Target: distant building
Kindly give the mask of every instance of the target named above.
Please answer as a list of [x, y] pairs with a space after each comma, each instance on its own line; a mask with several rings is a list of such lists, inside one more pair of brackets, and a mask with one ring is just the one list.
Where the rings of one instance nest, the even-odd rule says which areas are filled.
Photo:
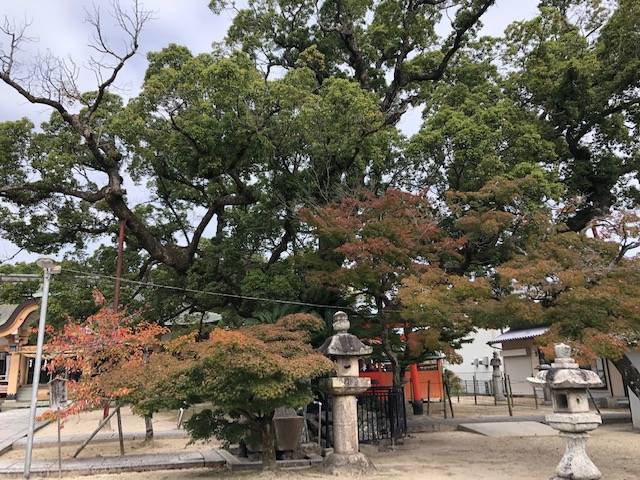
[[485, 382], [491, 382], [492, 369], [488, 362], [492, 359], [493, 352], [497, 350], [487, 343], [501, 333], [500, 330], [486, 329], [479, 329], [469, 338], [471, 342], [463, 344], [461, 348], [456, 351], [463, 359], [462, 363], [458, 364], [446, 363], [445, 368], [455, 373], [457, 377], [461, 380], [464, 391], [473, 391], [471, 384], [475, 375], [478, 390], [484, 392]]
[[[513, 329], [498, 335], [486, 343], [492, 346], [500, 345], [502, 351], [503, 367], [504, 374], [509, 376], [512, 390], [514, 395], [527, 396], [533, 396], [533, 389], [526, 379], [537, 374], [540, 363], [550, 363], [544, 361], [543, 355], [535, 344], [535, 339], [548, 331], [548, 327], [535, 327], [526, 329]], [[594, 362], [581, 368], [588, 368], [596, 372], [600, 377], [604, 386], [590, 391], [600, 406], [607, 407], [617, 407], [628, 404], [627, 394], [621, 374], [609, 359], [599, 358]], [[542, 396], [542, 392], [536, 392], [537, 395]]]
[[[38, 319], [39, 305], [35, 299], [18, 305], [0, 305], [0, 399], [6, 399], [1, 408], [5, 408], [10, 404], [23, 399], [30, 399], [29, 388], [25, 388], [32, 383], [34, 370], [35, 346], [29, 344], [32, 328], [37, 326]], [[46, 385], [50, 377], [43, 367], [43, 372], [40, 377], [40, 383]], [[48, 389], [44, 388], [39, 394], [39, 399], [46, 399]]]

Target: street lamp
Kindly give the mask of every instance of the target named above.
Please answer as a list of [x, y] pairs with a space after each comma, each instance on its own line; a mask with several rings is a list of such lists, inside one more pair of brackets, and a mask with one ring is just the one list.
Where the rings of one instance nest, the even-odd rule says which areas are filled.
[[24, 478], [29, 479], [30, 473], [35, 422], [37, 403], [37, 396], [39, 384], [44, 340], [46, 318], [50, 281], [53, 274], [60, 273], [61, 267], [55, 263], [52, 258], [44, 257], [37, 260], [36, 264], [43, 269], [43, 275], [42, 298], [41, 302], [38, 329], [36, 353], [34, 369], [31, 400], [26, 451], [25, 457]]

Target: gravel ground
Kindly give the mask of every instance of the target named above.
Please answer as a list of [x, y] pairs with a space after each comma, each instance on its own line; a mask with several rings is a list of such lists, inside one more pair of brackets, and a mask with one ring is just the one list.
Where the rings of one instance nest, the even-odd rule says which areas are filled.
[[[363, 446], [363, 450], [372, 458], [377, 467], [377, 472], [367, 478], [397, 480], [480, 480], [549, 479], [564, 450], [563, 440], [559, 437], [491, 438], [463, 432], [439, 432], [414, 435], [393, 451], [382, 451], [372, 446]], [[640, 433], [634, 432], [628, 424], [603, 426], [594, 433], [588, 444], [590, 455], [607, 480], [637, 480], [640, 476]], [[97, 480], [180, 480], [208, 478], [247, 480], [304, 480], [337, 478], [326, 476], [315, 470], [305, 470], [270, 473], [214, 473], [202, 470], [178, 471], [112, 475], [95, 475], [90, 478]]]

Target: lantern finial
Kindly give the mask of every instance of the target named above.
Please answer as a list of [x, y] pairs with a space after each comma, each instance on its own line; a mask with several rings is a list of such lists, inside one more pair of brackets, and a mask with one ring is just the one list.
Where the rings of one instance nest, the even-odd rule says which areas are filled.
[[335, 333], [345, 333], [349, 331], [350, 325], [347, 314], [343, 311], [339, 311], [334, 314], [333, 323], [333, 329]]

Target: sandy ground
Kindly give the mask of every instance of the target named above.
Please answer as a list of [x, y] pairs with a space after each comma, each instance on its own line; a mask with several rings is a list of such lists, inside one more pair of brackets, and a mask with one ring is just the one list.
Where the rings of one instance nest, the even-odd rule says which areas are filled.
[[[62, 439], [65, 435], [80, 434], [90, 434], [98, 425], [102, 419], [103, 414], [102, 410], [95, 410], [68, 417], [64, 420], [61, 432]], [[134, 415], [129, 407], [122, 407], [121, 411], [122, 417], [123, 432], [144, 432], [145, 428], [144, 419], [140, 416]], [[172, 430], [176, 428], [178, 411], [163, 411], [154, 415], [153, 420], [154, 431]], [[36, 436], [53, 436], [57, 435], [57, 429], [55, 421], [37, 432]], [[118, 427], [115, 415], [110, 421], [111, 428], [105, 427], [100, 432], [108, 432], [113, 431]]]
[[[476, 397], [478, 404], [476, 405], [473, 396], [462, 396], [460, 397], [452, 396], [452, 407], [456, 418], [473, 417], [508, 416], [509, 410], [506, 401], [495, 405], [493, 397], [481, 396]], [[537, 408], [533, 399], [526, 397], [514, 397], [513, 416], [545, 415], [552, 412], [551, 405], [543, 405], [541, 401]], [[443, 413], [444, 403], [440, 402], [433, 402], [429, 407], [431, 416], [443, 418]], [[408, 417], [412, 415], [412, 409], [408, 406], [407, 413]], [[428, 404], [424, 403], [424, 413], [426, 414]], [[447, 406], [447, 413], [450, 418], [450, 411], [448, 403]]]
[[[201, 442], [196, 442], [190, 445], [188, 437], [183, 439], [158, 439], [151, 442], [139, 441], [124, 441], [125, 454], [137, 454], [152, 453], [175, 452], [211, 448], [215, 448], [219, 444], [212, 442], [205, 444]], [[107, 457], [120, 455], [119, 445], [117, 442], [101, 443], [91, 443], [79, 454], [78, 458]], [[35, 460], [49, 460], [58, 458], [58, 453], [57, 446], [44, 448], [35, 448], [31, 457]], [[25, 452], [23, 448], [18, 448], [9, 451], [0, 457], [1, 460], [16, 459], [23, 459]], [[79, 445], [62, 446], [62, 455], [63, 459], [71, 459]]]
[[[125, 441], [125, 453], [130, 454], [171, 452], [204, 448], [214, 448], [218, 446], [219, 442], [210, 442], [206, 444], [198, 442], [189, 445], [189, 438], [182, 439], [157, 439], [147, 443], [143, 440]], [[71, 435], [84, 435], [89, 436], [101, 421], [103, 413], [101, 409], [82, 413], [65, 419], [62, 425], [61, 436], [63, 440]], [[118, 442], [98, 442], [89, 444], [80, 454], [78, 458], [118, 456], [120, 452]], [[122, 407], [122, 424], [124, 433], [141, 433], [145, 431], [144, 419], [132, 413], [129, 407]], [[153, 419], [154, 433], [176, 429], [178, 411], [164, 411], [155, 414]], [[42, 448], [36, 447], [33, 451], [33, 460], [57, 459], [58, 453], [57, 446]], [[57, 424], [53, 422], [37, 432], [35, 438], [55, 438], [57, 434]], [[1, 459], [19, 459], [24, 458], [24, 449], [16, 448], [3, 455]], [[71, 458], [80, 443], [62, 447], [62, 458]], [[104, 427], [100, 433], [108, 433], [116, 431], [117, 427], [116, 417], [112, 417], [111, 428]], [[191, 415], [189, 410], [185, 414], [185, 419]]]
[[[563, 440], [557, 437], [511, 438], [490, 438], [463, 432], [440, 432], [414, 435], [393, 451], [380, 451], [377, 447], [363, 446], [363, 451], [371, 457], [376, 465], [378, 472], [367, 477], [373, 479], [430, 480], [480, 480], [549, 479], [564, 450]], [[640, 476], [640, 434], [632, 431], [630, 425], [605, 425], [595, 432], [589, 442], [590, 455], [607, 480], [637, 480]], [[337, 478], [326, 476], [316, 470], [303, 470], [272, 473], [243, 473], [213, 472], [202, 470], [155, 472], [112, 475], [95, 475], [90, 478], [97, 480], [181, 480], [206, 478], [248, 480], [304, 480]], [[88, 477], [74, 477], [78, 480]]]

